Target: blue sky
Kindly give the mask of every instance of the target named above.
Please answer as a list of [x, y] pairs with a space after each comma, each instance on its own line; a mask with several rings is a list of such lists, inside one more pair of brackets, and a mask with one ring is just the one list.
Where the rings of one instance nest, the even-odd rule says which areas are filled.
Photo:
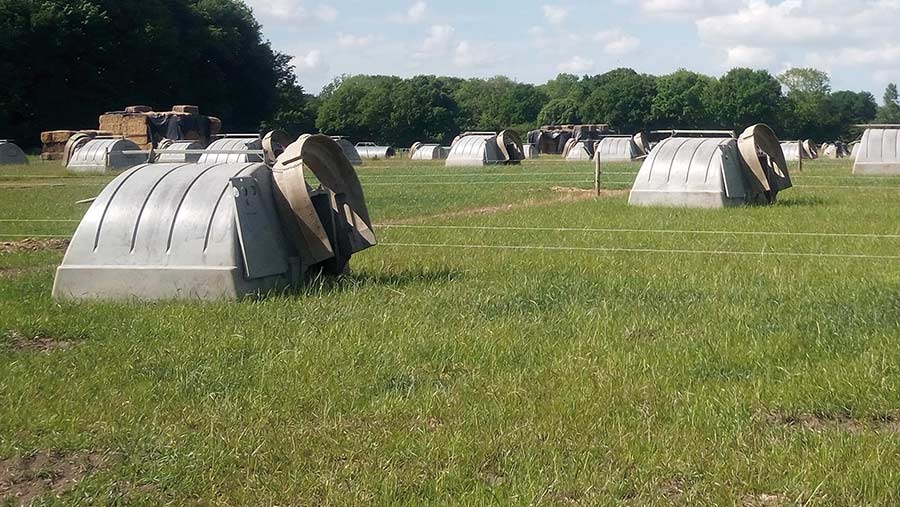
[[484, 77], [502, 74], [525, 82], [542, 83], [562, 72], [595, 74], [624, 65], [646, 73], [665, 74], [681, 67], [717, 76], [735, 66], [762, 68], [777, 73], [793, 66], [811, 66], [830, 72], [833, 89], [869, 90], [880, 100], [886, 83], [900, 81], [900, 0], [572, 0], [565, 2], [536, 1], [416, 0], [331, 1], [327, 0], [245, 0], [253, 9], [273, 47], [294, 56], [300, 82], [308, 92], [316, 93], [339, 74], [384, 74], [404, 76], [431, 74], [465, 77]]

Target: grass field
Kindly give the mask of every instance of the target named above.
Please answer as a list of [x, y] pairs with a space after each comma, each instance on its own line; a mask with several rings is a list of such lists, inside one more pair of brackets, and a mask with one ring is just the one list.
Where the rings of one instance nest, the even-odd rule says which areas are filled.
[[659, 505], [816, 506], [897, 505], [900, 494], [900, 178], [852, 177], [849, 162], [811, 162], [776, 206], [722, 210], [640, 209], [625, 205], [637, 164], [606, 166], [603, 197], [592, 197], [591, 164], [569, 164], [550, 159], [514, 167], [463, 169], [403, 161], [370, 163], [360, 171], [382, 245], [353, 258], [354, 275], [335, 281], [314, 280], [302, 293], [233, 304], [58, 304], [49, 297], [55, 269], [65, 252], [20, 240], [70, 235], [87, 207], [74, 202], [94, 196], [110, 178], [68, 177], [56, 164], [0, 169], [0, 240], [9, 241], [0, 254], [0, 475], [0, 497], [17, 492], [50, 505]]

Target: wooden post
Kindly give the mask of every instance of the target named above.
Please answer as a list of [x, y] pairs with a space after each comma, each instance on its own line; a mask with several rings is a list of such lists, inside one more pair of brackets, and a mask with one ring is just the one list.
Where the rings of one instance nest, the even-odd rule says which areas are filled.
[[802, 141], [798, 141], [799, 147], [799, 168], [798, 172], [802, 172], [803, 170], [803, 141], [801, 140]]
[[594, 169], [594, 187], [596, 195], [599, 196], [601, 187], [600, 186], [601, 165], [600, 162], [599, 154], [595, 153], [594, 162], [595, 160]]

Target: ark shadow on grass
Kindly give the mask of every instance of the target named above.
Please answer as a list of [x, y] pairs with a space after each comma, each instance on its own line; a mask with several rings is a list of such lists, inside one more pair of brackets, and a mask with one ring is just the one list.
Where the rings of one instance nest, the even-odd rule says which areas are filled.
[[[383, 287], [396, 290], [407, 287], [421, 285], [441, 285], [460, 281], [464, 275], [463, 271], [448, 269], [406, 269], [393, 272], [382, 272], [378, 273], [363, 271], [355, 272], [337, 277], [330, 277], [321, 275], [310, 277], [299, 287], [283, 294], [287, 297], [307, 297], [317, 295], [333, 294], [356, 291], [362, 289]], [[263, 295], [258, 299], [265, 299], [270, 296]]]
[[804, 195], [802, 196], [797, 196], [779, 197], [776, 206], [783, 207], [803, 207], [822, 206], [828, 204], [826, 200], [820, 197], [814, 196]]

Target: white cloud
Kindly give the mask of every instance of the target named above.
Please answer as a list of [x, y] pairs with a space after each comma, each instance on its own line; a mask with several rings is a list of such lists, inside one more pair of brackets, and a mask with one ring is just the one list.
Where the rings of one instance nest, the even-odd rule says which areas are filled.
[[565, 8], [558, 5], [544, 5], [542, 8], [544, 16], [548, 22], [554, 25], [560, 25], [564, 23], [568, 17], [569, 11]]
[[701, 15], [711, 15], [736, 10], [741, 2], [737, 0], [615, 0], [621, 5], [633, 6], [635, 3], [645, 14], [656, 17], [671, 18], [694, 18]]
[[633, 53], [640, 47], [640, 41], [637, 37], [625, 35], [610, 41], [604, 47], [605, 52], [612, 55], [625, 55]]
[[328, 22], [330, 23], [335, 21], [339, 14], [337, 9], [329, 5], [322, 5], [316, 10], [315, 17], [321, 21]]
[[392, 15], [389, 19], [394, 22], [406, 24], [415, 24], [420, 23], [426, 19], [428, 7], [426, 2], [422, 1], [417, 1], [408, 8], [405, 12]]
[[278, 19], [294, 19], [306, 17], [307, 11], [300, 0], [247, 0], [247, 4], [253, 9], [254, 13], [264, 18], [268, 17]]
[[337, 43], [338, 47], [346, 49], [360, 49], [369, 46], [373, 40], [371, 36], [358, 36], [351, 34], [346, 34], [338, 32], [337, 35]]
[[701, 40], [714, 43], [730, 43], [744, 45], [758, 45], [775, 46], [785, 43], [804, 43], [811, 44], [827, 40], [834, 37], [842, 32], [840, 18], [807, 14], [811, 9], [804, 8], [803, 0], [785, 0], [778, 4], [770, 5], [767, 0], [748, 0], [744, 7], [733, 13], [701, 18], [696, 21], [697, 30]]
[[752, 47], [744, 46], [738, 46], [727, 49], [727, 53], [726, 64], [731, 67], [767, 68], [776, 62], [776, 55], [775, 51], [767, 48]]
[[464, 40], [456, 44], [453, 61], [456, 66], [463, 67], [485, 67], [495, 62], [493, 55], [496, 49], [489, 44], [474, 44], [468, 41]]
[[807, 55], [807, 61], [825, 60], [833, 67], [871, 67], [880, 68], [900, 65], [900, 43], [895, 43], [866, 48], [856, 47], [846, 47], [836, 51], [827, 53], [814, 52]]
[[620, 56], [634, 53], [640, 46], [641, 42], [639, 38], [624, 33], [619, 29], [614, 29], [610, 30], [598, 32], [594, 35], [594, 40], [602, 44], [605, 53], [616, 56]]
[[[778, 53], [789, 54], [791, 59], [801, 57], [802, 64], [834, 73], [834, 69], [855, 67], [865, 71], [868, 78], [876, 80], [900, 66], [900, 43], [897, 43], [896, 21], [900, 15], [900, 0], [743, 0], [730, 12], [707, 15], [699, 18], [695, 23], [700, 41], [714, 47], [726, 47], [726, 66], [745, 66], [777, 70]], [[715, 0], [639, 0], [645, 2], [707, 2]]]
[[453, 46], [455, 30], [451, 25], [434, 25], [429, 28], [428, 35], [421, 45], [420, 50], [416, 52], [415, 56], [419, 58], [424, 58], [442, 56], [448, 53]]
[[584, 74], [590, 72], [594, 67], [594, 61], [580, 56], [575, 56], [567, 61], [560, 63], [556, 68], [561, 72], [573, 74]]
[[299, 55], [294, 58], [294, 63], [298, 71], [309, 71], [324, 70], [325, 67], [321, 52], [319, 49], [313, 49], [304, 54]]
[[304, 0], [246, 0], [248, 5], [253, 9], [254, 13], [264, 20], [269, 20], [277, 22], [300, 22], [311, 19], [329, 23], [334, 22], [338, 17], [339, 11], [331, 5], [325, 4], [317, 7], [313, 12], [304, 5]]

